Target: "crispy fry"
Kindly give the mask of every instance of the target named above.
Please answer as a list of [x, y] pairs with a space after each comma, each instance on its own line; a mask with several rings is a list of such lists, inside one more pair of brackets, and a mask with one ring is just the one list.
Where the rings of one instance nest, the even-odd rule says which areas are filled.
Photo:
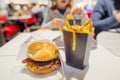
[[73, 16], [70, 14], [68, 14], [66, 18], [68, 20], [73, 20]]
[[67, 29], [71, 29], [71, 27], [69, 23], [69, 21], [67, 21], [65, 22], [67, 27], [69, 28]]
[[62, 33], [63, 29], [62, 26], [59, 26], [59, 29]]
[[69, 21], [69, 20], [73, 20], [73, 16], [70, 14], [69, 15], [68, 14], [66, 18], [66, 22], [65, 22], [67, 27], [69, 28], [67, 29], [71, 29], [71, 27]]
[[73, 40], [72, 44], [73, 42], [72, 46], [72, 50], [75, 51], [76, 49], [76, 34], [77, 33], [73, 32], [73, 39], [71, 40]]

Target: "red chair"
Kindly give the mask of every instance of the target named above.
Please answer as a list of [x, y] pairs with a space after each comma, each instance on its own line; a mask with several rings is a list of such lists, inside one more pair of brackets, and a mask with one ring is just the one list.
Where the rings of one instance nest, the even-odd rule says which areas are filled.
[[[16, 25], [10, 25], [2, 27], [6, 37], [11, 37], [12, 36], [19, 31], [20, 31], [20, 27]], [[4, 21], [4, 23], [7, 19], [7, 16], [0, 16], [0, 21]]]
[[0, 16], [0, 21], [6, 21], [7, 20], [7, 16]]
[[18, 32], [20, 31], [20, 27], [16, 25], [7, 25], [9, 26], [4, 26], [3, 29], [5, 33], [6, 37], [10, 37], [14, 35]]
[[29, 24], [27, 25], [33, 24], [37, 22], [37, 19], [34, 15], [32, 18], [28, 19], [26, 23]]
[[1, 25], [2, 27], [1, 28], [3, 31], [4, 39], [6, 43], [6, 40], [10, 40], [11, 39], [19, 32], [20, 32], [20, 27], [16, 25], [11, 25], [3, 26], [2, 25], [3, 24], [6, 22], [7, 22], [7, 16], [0, 16], [0, 19], [1, 23], [3, 23]]
[[7, 19], [7, 16], [0, 16], [0, 45], [1, 47], [4, 43], [5, 44], [6, 41], [4, 33], [2, 30], [3, 29], [2, 24], [4, 24]]
[[97, 35], [95, 34], [94, 33], [93, 38], [96, 40]]
[[92, 12], [93, 11], [88, 11], [87, 14], [89, 18], [91, 18]]
[[24, 24], [26, 30], [29, 29], [28, 33], [30, 30], [31, 32], [31, 28], [27, 28], [30, 26], [34, 25], [37, 21], [38, 20], [36, 16], [34, 16], [26, 20], [23, 19], [19, 21], [26, 24]]
[[29, 25], [32, 24], [36, 23], [37, 22], [37, 18], [34, 16], [26, 20], [23, 19], [19, 21], [21, 22], [24, 22]]

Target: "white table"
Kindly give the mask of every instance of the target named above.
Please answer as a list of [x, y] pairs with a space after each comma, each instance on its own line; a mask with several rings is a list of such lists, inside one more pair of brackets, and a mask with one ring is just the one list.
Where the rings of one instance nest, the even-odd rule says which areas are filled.
[[120, 33], [117, 33], [116, 30], [118, 29], [110, 29], [113, 31], [104, 31], [100, 33], [97, 37], [98, 42], [111, 52], [112, 52], [112, 54], [116, 56], [120, 56]]
[[2, 56], [4, 57], [0, 57], [0, 79], [3, 80], [13, 80], [11, 77], [11, 71], [13, 67], [14, 63], [15, 65], [16, 60], [16, 56]]
[[22, 43], [24, 43], [31, 35], [28, 33], [22, 33], [20, 34], [16, 37], [4, 45], [0, 48], [0, 56], [14, 55], [17, 55], [20, 47]]
[[8, 20], [18, 20], [23, 19], [27, 19], [33, 17], [30, 15], [26, 15], [28, 16], [12, 16], [8, 17]]
[[[99, 44], [98, 43], [98, 48], [96, 50], [92, 50], [90, 56], [89, 63], [89, 67], [88, 72], [87, 72], [85, 77], [84, 80], [120, 80], [120, 57], [117, 57], [113, 55], [102, 46]], [[3, 80], [12, 80], [10, 76], [10, 71], [15, 62], [17, 54], [19, 50], [20, 45], [28, 39], [30, 35], [29, 33], [23, 33], [19, 35], [15, 38], [6, 44], [2, 47], [0, 49], [0, 79]]]

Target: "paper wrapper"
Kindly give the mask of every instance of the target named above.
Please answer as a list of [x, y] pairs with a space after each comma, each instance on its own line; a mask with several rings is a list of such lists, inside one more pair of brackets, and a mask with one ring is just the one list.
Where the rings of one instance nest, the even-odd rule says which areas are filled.
[[[30, 72], [26, 67], [26, 65], [21, 63], [23, 59], [24, 59], [28, 56], [26, 56], [28, 45], [32, 43], [33, 41], [34, 43], [34, 39], [30, 38], [32, 39], [28, 39], [30, 40], [21, 45], [20, 51], [17, 57], [17, 61], [15, 65], [12, 70], [12, 74], [13, 80], [54, 80], [52, 79], [57, 80], [63, 80], [63, 71], [61, 66], [58, 70], [56, 70], [51, 73], [43, 75], [35, 74]], [[41, 40], [39, 41], [49, 42], [49, 43], [52, 41], [46, 40]], [[61, 58], [60, 60], [62, 60]]]
[[91, 36], [86, 34], [79, 33], [75, 33], [76, 37], [76, 39], [75, 43], [76, 41], [75, 50], [71, 49], [73, 48], [73, 33], [72, 32], [64, 31], [63, 30], [64, 42], [65, 48], [66, 60], [66, 64], [67, 64], [73, 67], [77, 68], [82, 69], [88, 65], [88, 61], [91, 47]]

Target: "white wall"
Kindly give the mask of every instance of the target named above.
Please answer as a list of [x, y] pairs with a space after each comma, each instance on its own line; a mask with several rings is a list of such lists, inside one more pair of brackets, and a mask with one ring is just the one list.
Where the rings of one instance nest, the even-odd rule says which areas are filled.
[[74, 0], [74, 3], [80, 3], [78, 2], [83, 3], [83, 5], [88, 7], [92, 7], [96, 5], [97, 0]]
[[[48, 4], [48, 0], [3, 0], [7, 3], [14, 2], [14, 3], [19, 4], [27, 4], [32, 2], [33, 3]], [[0, 1], [1, 1], [2, 0], [0, 0]]]

